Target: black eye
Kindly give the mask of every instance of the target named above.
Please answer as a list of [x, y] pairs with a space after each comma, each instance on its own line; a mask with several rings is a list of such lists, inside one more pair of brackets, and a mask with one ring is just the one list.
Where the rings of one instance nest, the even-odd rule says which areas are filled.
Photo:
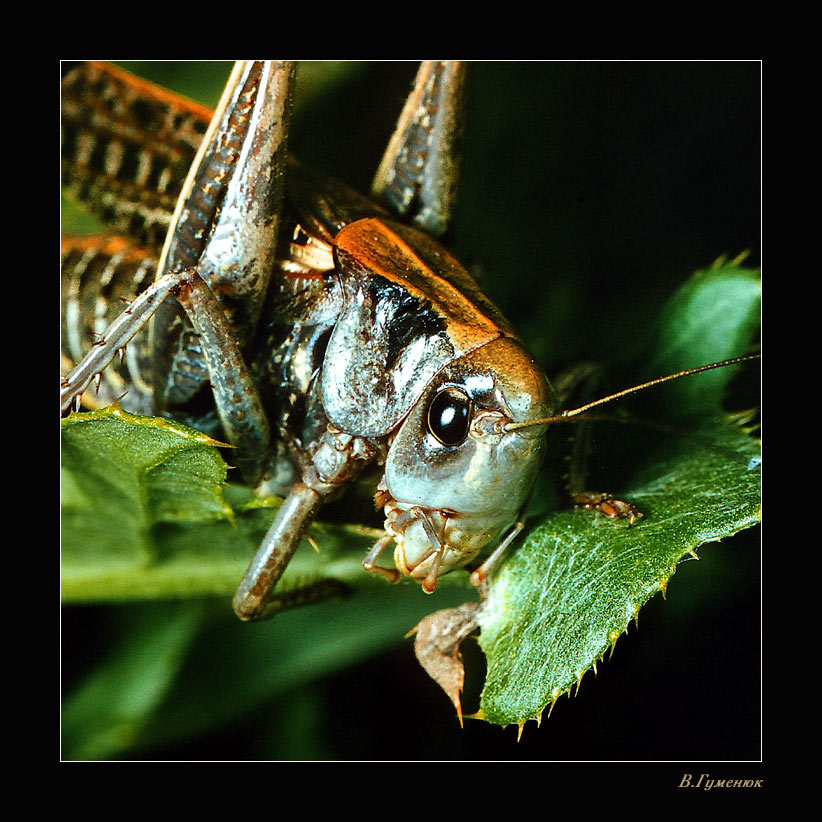
[[461, 444], [467, 437], [470, 424], [472, 403], [469, 397], [460, 390], [452, 388], [447, 388], [437, 394], [429, 406], [428, 415], [428, 429], [439, 442], [447, 446], [455, 446]]

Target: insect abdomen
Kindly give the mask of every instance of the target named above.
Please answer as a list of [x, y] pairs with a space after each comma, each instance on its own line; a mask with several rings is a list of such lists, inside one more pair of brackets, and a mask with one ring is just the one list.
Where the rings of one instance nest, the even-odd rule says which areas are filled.
[[[62, 294], [61, 329], [61, 364], [66, 373], [100, 340], [107, 326], [125, 309], [126, 305], [152, 281], [157, 262], [153, 256], [132, 246], [123, 238], [94, 236], [63, 239], [61, 246], [61, 290]], [[99, 405], [108, 403], [127, 393], [123, 407], [136, 412], [149, 413], [152, 408], [152, 393], [147, 380], [149, 364], [148, 333], [147, 328], [140, 331], [128, 346], [128, 358], [121, 362], [117, 357], [105, 371], [96, 394]]]
[[62, 182], [67, 191], [107, 225], [145, 247], [160, 252], [181, 187], [211, 117], [207, 108], [159, 89], [113, 66], [91, 62], [82, 64], [67, 72], [62, 82]]

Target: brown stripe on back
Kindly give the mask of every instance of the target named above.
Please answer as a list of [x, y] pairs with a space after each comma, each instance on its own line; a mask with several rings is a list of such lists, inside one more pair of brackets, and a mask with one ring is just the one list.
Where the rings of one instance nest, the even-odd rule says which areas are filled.
[[337, 235], [335, 243], [342, 264], [373, 273], [403, 287], [422, 302], [426, 302], [446, 321], [449, 335], [458, 350], [467, 351], [499, 336], [514, 336], [510, 326], [498, 310], [482, 293], [476, 283], [465, 270], [447, 251], [421, 231], [382, 220], [366, 218], [347, 225]]

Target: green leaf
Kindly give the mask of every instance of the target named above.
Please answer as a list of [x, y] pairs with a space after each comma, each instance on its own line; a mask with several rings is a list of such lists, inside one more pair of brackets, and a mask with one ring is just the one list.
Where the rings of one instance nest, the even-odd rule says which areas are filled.
[[[228, 469], [216, 447], [217, 443], [201, 433], [166, 420], [137, 417], [114, 407], [99, 411], [73, 415], [62, 421], [62, 593], [64, 602], [112, 600], [163, 595], [167, 567], [162, 561], [165, 550], [155, 537], [161, 525], [201, 527], [215, 523], [231, 528], [233, 513], [222, 492]], [[179, 580], [178, 596], [197, 593], [193, 580]]]
[[[114, 407], [94, 412], [75, 414], [62, 421], [62, 595], [64, 604], [200, 597], [206, 595], [231, 596], [272, 519], [280, 499], [253, 499], [248, 488], [225, 485], [228, 467], [214, 440], [181, 424], [158, 418], [137, 417]], [[310, 530], [321, 550], [318, 554], [307, 543], [290, 564], [282, 583], [285, 591], [308, 579], [362, 580], [361, 558], [376, 538], [375, 531], [357, 526], [325, 526], [315, 523]]]
[[[730, 536], [760, 521], [760, 444], [718, 407], [729, 375], [721, 368], [718, 378], [709, 373], [677, 381], [673, 418], [697, 420], [687, 428], [657, 430], [652, 438], [641, 426], [619, 426], [612, 451], [625, 479], [619, 487], [607, 489], [635, 504], [645, 516], [632, 527], [585, 512], [559, 511], [547, 516], [500, 568], [480, 615], [480, 644], [487, 657], [488, 670], [479, 716], [502, 726], [537, 719], [560, 695], [570, 692], [614, 644], [650, 597], [666, 588], [681, 559], [695, 556], [698, 546]], [[674, 296], [660, 323], [654, 369], [679, 370], [695, 350], [691, 365], [738, 355], [758, 328], [759, 282], [757, 273], [730, 265], [699, 273]]]
[[[708, 269], [698, 272], [674, 294], [665, 307], [655, 326], [654, 354], [641, 373], [649, 378], [732, 357], [744, 352], [757, 335], [760, 323], [761, 282], [758, 270], [744, 268], [735, 261], [727, 264], [720, 260]], [[704, 416], [720, 411], [728, 388], [741, 366], [731, 366], [669, 383], [649, 396], [655, 408], [665, 408], [669, 419]]]

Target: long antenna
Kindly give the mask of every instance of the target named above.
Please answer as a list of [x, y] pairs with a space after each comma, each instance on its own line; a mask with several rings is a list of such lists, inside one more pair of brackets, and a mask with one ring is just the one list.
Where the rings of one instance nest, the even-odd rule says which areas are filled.
[[563, 411], [559, 415], [518, 422], [507, 423], [503, 428], [507, 432], [531, 426], [564, 421], [581, 414], [593, 408], [634, 393], [669, 381], [710, 370], [760, 358], [761, 354], [757, 353], [729, 359], [678, 372], [648, 381], [599, 399], [574, 409]]

